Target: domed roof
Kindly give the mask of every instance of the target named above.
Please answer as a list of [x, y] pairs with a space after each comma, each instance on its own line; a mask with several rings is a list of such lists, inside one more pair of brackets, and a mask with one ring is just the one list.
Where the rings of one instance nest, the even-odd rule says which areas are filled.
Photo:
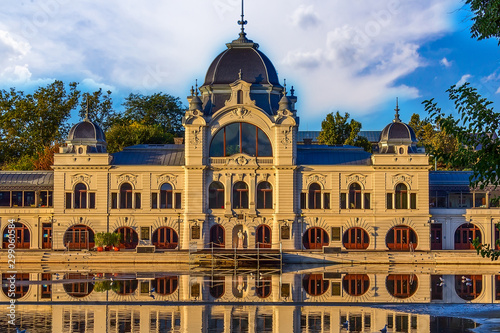
[[380, 141], [396, 141], [413, 142], [417, 142], [416, 136], [413, 129], [407, 124], [400, 121], [394, 121], [386, 126], [383, 130], [380, 137]]
[[239, 45], [235, 47], [234, 43], [230, 43], [227, 50], [217, 56], [208, 69], [205, 80], [204, 85], [225, 84], [229, 84], [234, 82], [239, 78], [237, 73], [241, 73], [241, 79], [252, 84], [263, 84], [280, 85], [275, 67], [266, 55], [257, 49], [257, 45], [253, 43], [247, 43]]
[[76, 143], [74, 142], [97, 143], [105, 143], [106, 141], [105, 135], [103, 131], [100, 126], [86, 118], [81, 122], [74, 125], [69, 132], [67, 140], [69, 142]]

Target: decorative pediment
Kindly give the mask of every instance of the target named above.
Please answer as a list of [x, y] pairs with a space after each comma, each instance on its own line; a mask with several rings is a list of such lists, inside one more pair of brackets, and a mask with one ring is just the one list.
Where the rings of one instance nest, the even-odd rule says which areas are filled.
[[360, 183], [364, 185], [366, 185], [366, 178], [368, 178], [364, 175], [358, 174], [351, 174], [346, 177], [346, 183], [347, 185], [353, 183], [353, 182]]
[[159, 186], [164, 183], [169, 183], [175, 186], [177, 185], [177, 180], [178, 176], [177, 175], [169, 174], [165, 174], [157, 176], [157, 186]]
[[87, 185], [88, 188], [90, 185], [91, 177], [93, 176], [86, 174], [77, 174], [72, 176], [71, 177], [71, 181], [72, 185], [75, 185], [77, 183], [83, 183]]
[[242, 166], [253, 165], [257, 165], [256, 157], [252, 157], [245, 154], [237, 154], [239, 155], [234, 155], [227, 159], [227, 165], [230, 166]]
[[411, 185], [413, 176], [408, 174], [397, 174], [392, 177], [392, 184], [394, 185], [401, 182]]
[[133, 184], [135, 186], [137, 183], [138, 176], [137, 175], [129, 174], [122, 174], [117, 177], [117, 185], [119, 185], [126, 182]]
[[242, 107], [239, 107], [231, 111], [231, 113], [230, 117], [232, 118], [243, 119], [248, 118], [252, 118], [252, 116], [251, 111]]
[[242, 104], [254, 106], [256, 105], [256, 102], [250, 98], [250, 93], [251, 83], [239, 79], [230, 85], [231, 89], [231, 95], [229, 99], [225, 102], [225, 106], [231, 106], [242, 105]]
[[319, 174], [312, 174], [314, 175], [307, 176], [306, 180], [307, 188], [310, 184], [315, 183], [321, 183], [325, 188], [326, 182], [326, 176]]

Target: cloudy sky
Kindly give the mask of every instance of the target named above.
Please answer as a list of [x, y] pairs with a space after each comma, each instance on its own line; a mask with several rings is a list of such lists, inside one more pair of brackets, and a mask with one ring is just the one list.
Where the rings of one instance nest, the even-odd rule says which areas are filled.
[[[454, 84], [470, 81], [485, 96], [497, 103], [500, 98], [500, 48], [494, 40], [479, 42], [470, 38], [468, 12], [460, 0], [246, 0], [247, 37], [260, 44], [260, 48], [273, 62], [281, 79], [295, 86], [302, 130], [319, 130], [326, 113], [334, 111], [349, 112], [352, 117], [362, 122], [364, 130], [379, 130], [393, 119], [395, 100], [399, 96], [403, 120], [408, 121], [413, 112], [425, 115], [421, 102], [434, 96], [446, 110], [449, 106], [445, 90]], [[202, 81], [212, 60], [225, 49], [225, 44], [238, 37], [239, 28], [236, 23], [241, 9], [241, 0], [141, 0], [3, 0], [0, 18], [0, 89], [16, 88], [27, 92], [58, 79], [68, 82], [77, 81], [84, 92], [101, 88], [111, 90], [117, 109], [130, 92], [147, 94], [162, 91], [185, 99], [196, 79]]]

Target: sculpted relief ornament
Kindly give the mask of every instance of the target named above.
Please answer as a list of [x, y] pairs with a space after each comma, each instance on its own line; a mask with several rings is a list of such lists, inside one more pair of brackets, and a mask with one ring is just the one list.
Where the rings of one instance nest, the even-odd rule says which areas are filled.
[[413, 176], [409, 175], [405, 175], [399, 174], [392, 177], [392, 183], [393, 185], [397, 183], [403, 182], [408, 184], [410, 185], [412, 184], [412, 180]]
[[201, 140], [199, 137], [201, 131], [198, 129], [196, 129], [191, 132], [192, 136], [191, 140], [190, 138], [190, 143], [194, 146], [195, 150], [201, 144]]
[[307, 178], [307, 182], [306, 182], [308, 185], [315, 182], [317, 183], [318, 182], [325, 186], [326, 182], [326, 177], [322, 175], [312, 175], [308, 177]]
[[287, 129], [289, 130], [285, 130], [282, 132], [284, 136], [281, 142], [284, 145], [285, 149], [289, 147], [287, 146], [292, 143], [291, 135], [292, 129], [292, 128]]
[[346, 184], [349, 184], [355, 182], [359, 183], [366, 184], [366, 176], [362, 175], [351, 175], [346, 177]]
[[157, 185], [159, 185], [165, 183], [170, 183], [174, 185], [174, 186], [177, 185], [177, 177], [176, 175], [168, 174], [163, 174], [165, 175], [157, 176]]
[[71, 181], [74, 186], [75, 183], [79, 183], [81, 182], [86, 184], [89, 185], [90, 183], [91, 176], [86, 174], [76, 174], [78, 175], [74, 175], [71, 177]]
[[117, 183], [118, 185], [125, 182], [131, 183], [135, 185], [137, 182], [138, 175], [137, 177], [137, 175], [125, 174], [126, 175], [122, 175], [118, 176], [117, 181]]
[[243, 119], [246, 117], [251, 118], [251, 111], [241, 107], [232, 110], [231, 118], [235, 117], [239, 119]]

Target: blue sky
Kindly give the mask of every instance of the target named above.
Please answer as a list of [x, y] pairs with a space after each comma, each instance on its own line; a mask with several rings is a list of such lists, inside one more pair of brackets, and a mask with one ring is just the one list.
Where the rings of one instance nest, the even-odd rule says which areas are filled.
[[[425, 116], [421, 101], [435, 97], [444, 110], [452, 110], [445, 91], [453, 84], [469, 81], [486, 97], [497, 103], [500, 96], [499, 46], [495, 40], [479, 42], [470, 38], [468, 12], [461, 0], [272, 0], [246, 0], [247, 33], [249, 38], [260, 44], [260, 48], [274, 63], [280, 78], [295, 86], [302, 130], [319, 130], [326, 114], [335, 111], [348, 112], [363, 124], [363, 130], [380, 130], [393, 119], [396, 96], [400, 98], [401, 118], [407, 122], [414, 111]], [[45, 85], [56, 79], [79, 82], [81, 90], [111, 89], [117, 109], [129, 92], [148, 94], [162, 91], [185, 99], [196, 79], [202, 81], [211, 62], [239, 32], [237, 24], [241, 2], [237, 0], [185, 0], [181, 1], [81, 0], [4, 0], [0, 21], [0, 89], [15, 88], [29, 92], [39, 85]]]

